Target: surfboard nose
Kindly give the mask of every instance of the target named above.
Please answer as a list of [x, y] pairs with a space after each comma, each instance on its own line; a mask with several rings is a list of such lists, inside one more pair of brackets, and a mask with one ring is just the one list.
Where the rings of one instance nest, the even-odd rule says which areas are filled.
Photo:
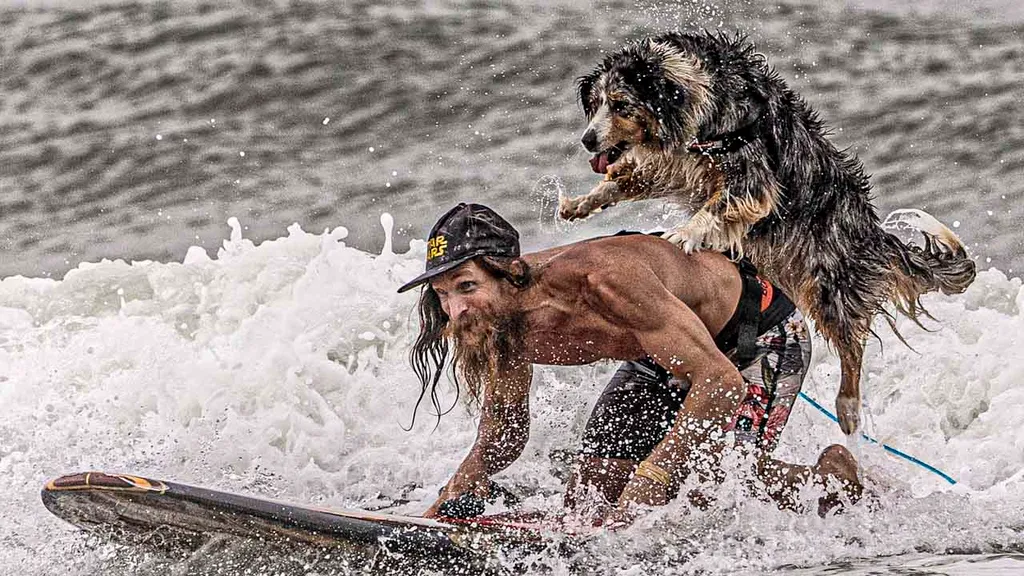
[[163, 482], [150, 480], [142, 477], [122, 474], [108, 474], [100, 472], [86, 472], [62, 476], [48, 482], [44, 487], [44, 491], [59, 491], [78, 490], [90, 488], [97, 489], [164, 492], [167, 488]]

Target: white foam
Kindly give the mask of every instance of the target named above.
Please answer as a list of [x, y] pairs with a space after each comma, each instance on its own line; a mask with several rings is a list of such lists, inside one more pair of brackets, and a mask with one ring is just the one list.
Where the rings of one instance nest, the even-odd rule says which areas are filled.
[[[338, 507], [355, 506], [378, 495], [397, 496], [411, 482], [413, 503], [398, 510], [415, 514], [427, 506], [476, 438], [474, 417], [459, 407], [439, 423], [422, 411], [413, 432], [405, 432], [420, 387], [405, 358], [416, 333], [415, 293], [398, 295], [395, 288], [422, 271], [425, 243], [414, 240], [410, 254], [369, 254], [344, 245], [345, 228], [312, 235], [294, 224], [284, 237], [257, 245], [244, 238], [242, 224], [232, 219], [230, 237], [213, 258], [196, 248], [180, 263], [107, 261], [79, 266], [60, 281], [13, 277], [0, 281], [0, 518], [0, 573], [83, 572], [101, 561], [101, 551], [79, 551], [80, 535], [44, 510], [37, 494], [43, 482], [57, 475], [90, 469], [127, 472]], [[1019, 541], [1024, 455], [1024, 355], [1021, 282], [989, 269], [962, 296], [926, 296], [924, 303], [939, 322], [928, 322], [929, 333], [902, 319], [897, 324], [915, 350], [904, 347], [882, 323], [876, 324], [884, 348], [872, 342], [866, 355], [864, 391], [869, 404], [869, 433], [944, 470], [960, 481], [952, 488], [932, 474], [865, 444], [860, 450], [871, 475], [906, 487], [883, 495], [880, 512], [860, 507], [842, 517], [826, 519], [785, 513], [744, 497], [742, 486], [730, 486], [718, 512], [690, 513], [676, 503], [623, 534], [596, 540], [592, 553], [604, 566], [627, 569], [675, 551], [690, 562], [676, 569], [718, 572], [737, 566], [756, 572], [787, 564], [816, 565], [832, 559], [863, 558], [956, 546], [980, 549]], [[588, 411], [614, 366], [602, 364], [578, 368], [539, 367], [534, 391], [532, 437], [523, 458], [502, 475], [502, 481], [533, 493], [530, 505], [555, 508], [562, 489], [548, 455], [553, 450], [574, 448]], [[838, 428], [806, 404], [798, 404], [778, 452], [783, 457], [809, 463], [826, 444], [844, 441]], [[819, 342], [806, 391], [829, 407], [839, 381], [838, 362]], [[558, 574], [561, 559], [546, 560]]]

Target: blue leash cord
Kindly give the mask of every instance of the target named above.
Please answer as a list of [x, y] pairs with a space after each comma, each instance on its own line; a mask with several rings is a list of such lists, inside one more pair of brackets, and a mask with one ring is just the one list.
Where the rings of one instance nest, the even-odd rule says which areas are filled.
[[[936, 468], [914, 457], [880, 442], [872, 437], [862, 433], [862, 438], [874, 444], [880, 444], [885, 451], [911, 462], [941, 477], [953, 486], [957, 483], [953, 478]], [[798, 395], [833, 421], [838, 423], [837, 417], [813, 399], [801, 391]]]

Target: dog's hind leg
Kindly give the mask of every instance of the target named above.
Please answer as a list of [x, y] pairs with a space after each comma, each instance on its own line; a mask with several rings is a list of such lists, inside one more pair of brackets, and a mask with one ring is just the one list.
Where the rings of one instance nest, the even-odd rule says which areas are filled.
[[851, 435], [858, 429], [860, 422], [860, 408], [861, 404], [860, 381], [864, 347], [864, 342], [862, 339], [840, 345], [838, 350], [841, 363], [841, 381], [835, 404], [836, 412], [840, 427], [844, 434]]

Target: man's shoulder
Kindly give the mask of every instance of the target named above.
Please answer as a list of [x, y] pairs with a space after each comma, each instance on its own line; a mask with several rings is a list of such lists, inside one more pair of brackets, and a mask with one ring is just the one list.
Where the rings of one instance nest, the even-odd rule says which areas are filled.
[[656, 268], [673, 265], [681, 252], [668, 242], [656, 237], [639, 234], [598, 237], [562, 246], [555, 250], [547, 252], [547, 257], [542, 259], [544, 265], [553, 275], [594, 279], [610, 275], [633, 274], [637, 267]]
[[657, 235], [642, 233], [620, 233], [615, 235], [600, 237], [579, 243], [581, 251], [588, 254], [605, 255], [621, 260], [628, 259], [634, 261], [642, 261], [648, 259], [655, 259], [660, 261], [675, 260], [689, 256], [669, 242]]
[[601, 271], [614, 273], [618, 270], [629, 270], [637, 266], [651, 267], [655, 269], [670, 267], [681, 269], [711, 261], [728, 261], [724, 255], [710, 251], [699, 251], [688, 254], [673, 244], [656, 235], [644, 233], [620, 233], [615, 235], [592, 238], [525, 255], [532, 265], [555, 269], [571, 274], [587, 274]]
[[646, 245], [661, 243], [669, 244], [655, 237], [640, 234], [605, 236], [586, 239], [537, 252], [528, 256], [540, 263], [549, 263], [557, 266], [568, 265], [573, 267], [613, 261], [627, 254], [637, 257], [640, 251], [651, 251], [642, 247]]
[[632, 234], [600, 237], [564, 246], [558, 257], [550, 259], [551, 279], [553, 285], [567, 283], [576, 285], [578, 289], [597, 288], [608, 284], [643, 283], [644, 277], [666, 286], [674, 293], [687, 292], [685, 287], [704, 279], [721, 279], [724, 275], [735, 274], [735, 267], [726, 256], [718, 252], [706, 250], [687, 253], [675, 245], [659, 237], [645, 234]]
[[663, 245], [671, 248], [672, 245], [656, 234], [630, 231], [622, 231], [615, 234], [595, 237], [579, 241], [565, 246], [567, 248], [574, 248], [582, 250], [597, 250], [611, 246], [616, 246], [633, 247], [647, 245]]

